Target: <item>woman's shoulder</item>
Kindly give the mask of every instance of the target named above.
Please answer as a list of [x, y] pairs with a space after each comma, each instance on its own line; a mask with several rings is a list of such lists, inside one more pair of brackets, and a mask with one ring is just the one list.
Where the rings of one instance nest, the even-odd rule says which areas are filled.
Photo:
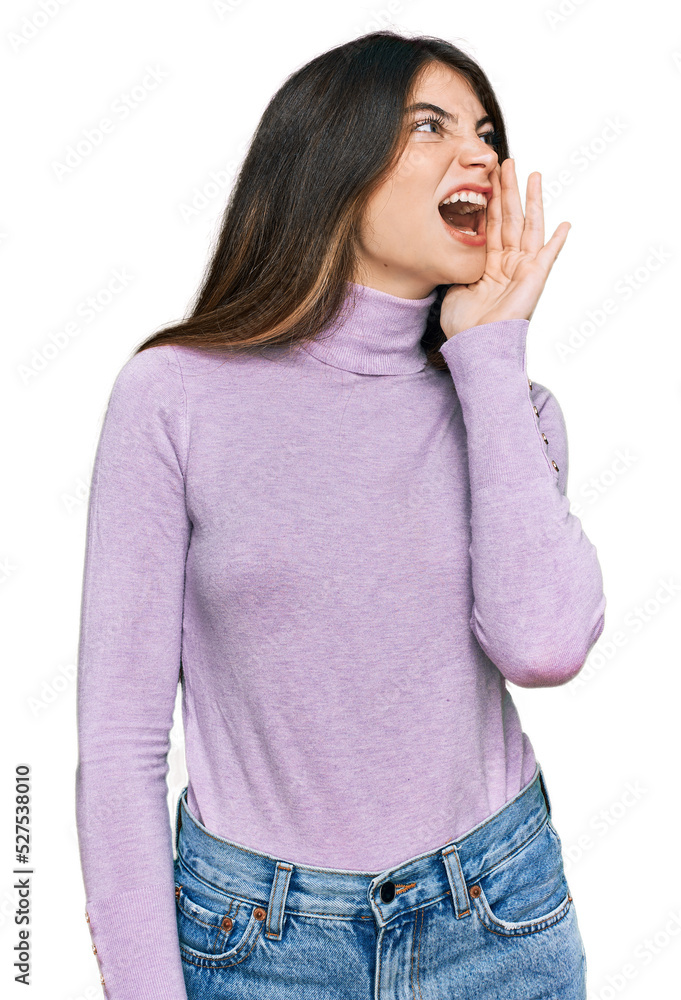
[[126, 361], [119, 371], [116, 380], [118, 386], [141, 384], [167, 386], [174, 384], [183, 385], [188, 377], [209, 373], [223, 367], [230, 358], [227, 352], [209, 352], [203, 349], [181, 344], [171, 344], [165, 343], [152, 345], [137, 351]]

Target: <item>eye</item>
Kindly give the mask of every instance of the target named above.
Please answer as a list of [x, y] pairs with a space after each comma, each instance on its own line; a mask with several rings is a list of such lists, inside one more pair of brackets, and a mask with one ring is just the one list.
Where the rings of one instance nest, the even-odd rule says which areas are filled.
[[432, 115], [427, 118], [420, 121], [415, 124], [414, 131], [418, 131], [423, 125], [434, 124], [440, 128], [444, 126], [444, 121], [442, 117], [437, 115]]
[[494, 148], [496, 148], [500, 145], [501, 137], [499, 133], [495, 130], [492, 130], [485, 133], [480, 134], [479, 137], [489, 145]]
[[[425, 126], [432, 125], [436, 126], [437, 132], [444, 127], [445, 123], [442, 117], [437, 115], [430, 115], [430, 116], [415, 123], [413, 131], [420, 131]], [[501, 141], [500, 133], [494, 130], [489, 131], [478, 135], [485, 143], [493, 148], [498, 148]]]

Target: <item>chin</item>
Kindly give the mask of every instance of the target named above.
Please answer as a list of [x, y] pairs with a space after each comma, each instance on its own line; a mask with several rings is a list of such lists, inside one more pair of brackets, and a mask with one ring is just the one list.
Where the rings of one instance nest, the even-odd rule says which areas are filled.
[[[479, 280], [484, 275], [486, 262], [485, 248], [483, 246], [483, 253], [475, 255], [480, 257], [479, 261], [473, 261], [471, 260], [452, 265], [442, 269], [442, 273], [447, 276], [439, 283], [446, 284], [470, 284]], [[473, 250], [478, 248], [471, 248], [471, 255], [473, 254]]]

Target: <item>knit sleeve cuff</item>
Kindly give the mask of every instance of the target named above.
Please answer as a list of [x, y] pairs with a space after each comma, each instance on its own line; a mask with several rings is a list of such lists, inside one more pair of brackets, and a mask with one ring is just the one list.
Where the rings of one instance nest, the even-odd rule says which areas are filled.
[[188, 1000], [180, 956], [174, 895], [171, 888], [165, 883], [145, 886], [86, 904], [86, 916], [92, 940], [94, 953], [99, 965], [100, 979], [107, 1000]]
[[484, 372], [490, 364], [499, 362], [519, 372], [524, 372], [527, 334], [529, 327], [529, 321], [524, 319], [509, 319], [470, 327], [449, 338], [440, 349], [450, 368], [454, 368], [460, 376]]

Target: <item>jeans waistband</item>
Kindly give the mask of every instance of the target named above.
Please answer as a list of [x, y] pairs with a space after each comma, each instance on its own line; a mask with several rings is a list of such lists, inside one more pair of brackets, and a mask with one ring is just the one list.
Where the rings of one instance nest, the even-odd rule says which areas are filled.
[[290, 862], [219, 837], [207, 830], [189, 810], [186, 800], [187, 786], [181, 791], [176, 810], [175, 845], [180, 862], [213, 888], [257, 902], [267, 909], [269, 937], [280, 937], [284, 910], [323, 916], [333, 914], [339, 917], [370, 917], [383, 927], [401, 913], [424, 906], [450, 893], [457, 918], [466, 917], [471, 911], [468, 888], [537, 833], [551, 816], [551, 806], [542, 769], [537, 761], [533, 777], [525, 787], [492, 814], [455, 840], [379, 872], [367, 872], [319, 867]]

